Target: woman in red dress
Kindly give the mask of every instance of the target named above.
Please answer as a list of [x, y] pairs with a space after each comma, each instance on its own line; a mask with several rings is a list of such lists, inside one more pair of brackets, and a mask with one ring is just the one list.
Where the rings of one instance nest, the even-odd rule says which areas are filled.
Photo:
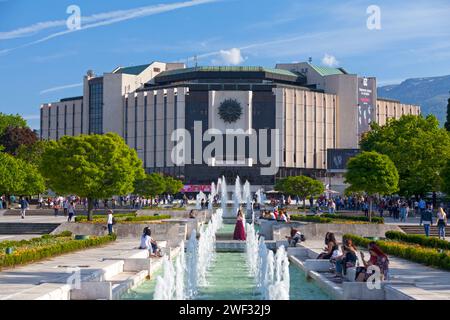
[[246, 239], [245, 229], [244, 227], [245, 219], [241, 210], [239, 210], [237, 215], [237, 219], [234, 231], [233, 240], [238, 240], [245, 241]]

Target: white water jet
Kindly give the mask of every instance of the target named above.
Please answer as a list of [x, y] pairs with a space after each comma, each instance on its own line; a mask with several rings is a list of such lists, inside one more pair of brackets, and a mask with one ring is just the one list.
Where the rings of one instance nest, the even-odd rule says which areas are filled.
[[226, 180], [224, 176], [222, 176], [222, 178], [220, 182], [221, 188], [221, 203], [222, 213], [225, 214], [228, 201], [227, 187]]
[[234, 205], [234, 214], [236, 215], [240, 207], [240, 205], [242, 201], [242, 190], [239, 176], [237, 176], [235, 182], [235, 186], [233, 195]]
[[214, 199], [217, 193], [215, 184], [212, 181], [211, 186], [211, 191], [209, 196], [208, 209], [211, 210], [213, 209], [213, 205]]
[[201, 190], [196, 196], [196, 207], [194, 207], [198, 210], [202, 209], [201, 206], [201, 202], [202, 200], [206, 201], [206, 196]]
[[268, 250], [264, 242], [264, 238], [262, 237], [258, 240], [253, 224], [248, 224], [247, 227], [246, 254], [247, 262], [250, 272], [255, 278], [256, 285], [259, 289], [263, 300], [288, 300], [290, 287], [289, 264], [287, 253], [283, 245], [279, 247], [275, 256], [271, 250]]
[[268, 300], [289, 300], [290, 279], [289, 272], [289, 262], [286, 251], [284, 246], [280, 246], [277, 250], [275, 258], [275, 278], [273, 283], [269, 285], [268, 290]]
[[187, 248], [186, 257], [186, 262], [187, 284], [187, 298], [191, 298], [197, 294], [197, 276], [198, 244], [195, 228], [191, 233], [190, 239], [189, 239]]
[[214, 258], [215, 253], [216, 239], [216, 234], [217, 230], [221, 228], [223, 223], [222, 216], [222, 210], [218, 209], [216, 213], [212, 214], [211, 219], [206, 227], [203, 225], [200, 231], [200, 236], [198, 242], [198, 262], [197, 269], [198, 277], [197, 284], [203, 286], [207, 285], [206, 279], [206, 275], [207, 271], [211, 264]]
[[176, 300], [184, 300], [186, 295], [185, 288], [185, 280], [184, 275], [186, 271], [186, 265], [185, 250], [184, 241], [180, 241], [180, 252], [178, 257], [177, 258], [175, 268], [176, 275], [175, 276], [175, 296]]
[[245, 202], [247, 211], [250, 211], [252, 208], [252, 201], [250, 184], [247, 179], [245, 183], [244, 182], [243, 193], [243, 199]]
[[157, 277], [155, 291], [154, 296], [154, 300], [174, 300], [175, 284], [175, 272], [172, 264], [169, 260], [167, 256], [163, 256], [163, 268], [164, 270], [163, 277], [159, 276]]
[[255, 277], [257, 276], [258, 272], [258, 242], [257, 235], [254, 229], [254, 225], [252, 224], [247, 224], [246, 233], [246, 253], [247, 263], [249, 270], [250, 274]]

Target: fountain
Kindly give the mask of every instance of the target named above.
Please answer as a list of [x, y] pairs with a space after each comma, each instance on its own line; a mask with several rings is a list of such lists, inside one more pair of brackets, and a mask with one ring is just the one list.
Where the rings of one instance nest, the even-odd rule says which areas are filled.
[[213, 209], [213, 205], [214, 199], [217, 193], [215, 184], [212, 181], [211, 186], [211, 191], [209, 197], [208, 206], [208, 210], [212, 210]]
[[253, 223], [251, 224], [247, 224], [246, 241], [246, 248], [247, 262], [249, 269], [250, 274], [253, 276], [257, 276], [258, 272], [258, 260], [254, 258], [258, 256], [258, 243], [257, 234], [254, 229], [254, 225]]
[[272, 251], [267, 249], [262, 236], [258, 242], [256, 233], [253, 224], [247, 224], [246, 257], [250, 272], [255, 278], [256, 285], [259, 289], [263, 299], [272, 300], [289, 300], [290, 279], [289, 272], [289, 260], [284, 246], [280, 246], [277, 251], [275, 257]]
[[156, 282], [157, 280], [155, 291], [154, 300], [173, 300], [175, 291], [175, 272], [172, 264], [169, 260], [167, 256], [163, 256], [163, 266], [164, 272], [163, 277], [158, 276]]
[[235, 182], [235, 187], [233, 195], [234, 205], [234, 215], [236, 215], [240, 207], [240, 205], [242, 201], [242, 193], [240, 180], [239, 176], [237, 176]]
[[202, 209], [201, 206], [201, 200], [205, 200], [206, 202], [206, 197], [204, 193], [201, 190], [196, 196], [196, 207], [194, 207], [198, 210]]
[[186, 269], [186, 265], [185, 250], [184, 241], [180, 241], [180, 252], [178, 257], [176, 261], [175, 268], [176, 275], [175, 278], [175, 296], [176, 300], [184, 300], [186, 295], [185, 290], [185, 282], [184, 275], [187, 270]]
[[188, 243], [186, 255], [186, 261], [187, 271], [186, 269], [187, 277], [187, 298], [190, 299], [197, 294], [197, 276], [198, 244], [195, 228], [192, 232]]
[[250, 186], [250, 184], [247, 179], [245, 183], [244, 182], [243, 193], [243, 199], [245, 202], [247, 211], [253, 210], [252, 209], [252, 200]]
[[223, 176], [220, 182], [221, 189], [221, 203], [222, 213], [225, 214], [228, 201], [228, 197], [226, 180], [224, 176]]

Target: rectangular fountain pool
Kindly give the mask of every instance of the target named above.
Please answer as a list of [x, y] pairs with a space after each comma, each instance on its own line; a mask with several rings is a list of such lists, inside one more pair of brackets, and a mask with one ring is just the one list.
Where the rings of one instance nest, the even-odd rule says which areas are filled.
[[[246, 262], [246, 254], [235, 252], [218, 252], [215, 256], [215, 261], [210, 269], [207, 273], [207, 285], [199, 288], [199, 292], [195, 298], [197, 300], [261, 300], [260, 296], [255, 285], [254, 278], [249, 275], [249, 271]], [[291, 264], [289, 268], [290, 274], [290, 300], [331, 300], [329, 296], [311, 281], [307, 280], [303, 271]], [[121, 299], [128, 300], [132, 299], [139, 300], [152, 300], [155, 288], [157, 275], [163, 273], [160, 270], [152, 279], [123, 295]]]

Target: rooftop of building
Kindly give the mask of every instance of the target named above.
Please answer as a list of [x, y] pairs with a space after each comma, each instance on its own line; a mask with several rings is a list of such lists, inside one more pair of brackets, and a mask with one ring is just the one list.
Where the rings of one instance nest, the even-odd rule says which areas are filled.
[[198, 66], [189, 68], [181, 68], [162, 72], [154, 78], [152, 82], [146, 85], [147, 87], [152, 86], [168, 85], [173, 83], [186, 82], [210, 83], [219, 82], [237, 82], [244, 83], [248, 82], [257, 83], [278, 82], [298, 85], [302, 85], [306, 83], [306, 79], [304, 75], [286, 70], [273, 68], [269, 68], [258, 66]]
[[120, 73], [125, 74], [138, 75], [141, 73], [151, 65], [152, 64], [144, 64], [142, 65], [133, 66], [125, 67], [119, 67], [114, 70], [113, 73], [119, 74]]
[[309, 65], [317, 72], [322, 76], [326, 76], [340, 74], [348, 74], [346, 70], [342, 68], [337, 68], [325, 66], [322, 66], [314, 65], [308, 62], [308, 66]]

